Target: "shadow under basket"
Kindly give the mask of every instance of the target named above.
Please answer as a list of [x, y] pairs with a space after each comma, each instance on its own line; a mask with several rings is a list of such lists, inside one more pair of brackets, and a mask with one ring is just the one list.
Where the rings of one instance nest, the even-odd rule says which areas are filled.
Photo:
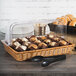
[[12, 57], [18, 61], [23, 61], [31, 58], [35, 56], [41, 56], [46, 57], [51, 56], [62, 55], [71, 53], [75, 45], [73, 44], [68, 45], [64, 46], [56, 47], [43, 49], [34, 50], [28, 51], [18, 52], [16, 51], [6, 44], [4, 40], [1, 40], [1, 41], [3, 44], [5, 49]]

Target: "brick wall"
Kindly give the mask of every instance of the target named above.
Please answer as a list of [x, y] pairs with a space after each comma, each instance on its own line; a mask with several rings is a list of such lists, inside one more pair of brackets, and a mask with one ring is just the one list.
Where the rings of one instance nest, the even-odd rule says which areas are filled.
[[76, 15], [76, 0], [0, 0], [0, 30], [3, 32], [7, 31], [6, 30], [5, 28], [10, 24], [17, 21], [27, 21], [31, 20], [46, 19], [55, 19], [55, 18], [69, 13], [74, 15], [75, 17]]

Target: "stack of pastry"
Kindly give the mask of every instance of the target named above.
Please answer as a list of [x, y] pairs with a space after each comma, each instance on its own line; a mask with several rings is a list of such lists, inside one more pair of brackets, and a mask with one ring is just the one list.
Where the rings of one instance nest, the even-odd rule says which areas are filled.
[[72, 26], [76, 26], [76, 18], [72, 15], [71, 14], [67, 14], [67, 15], [61, 17], [55, 18], [57, 19], [53, 22], [52, 23], [56, 25], [65, 25]]
[[39, 49], [43, 49], [48, 48], [60, 46], [65, 46], [69, 44], [67, 41], [59, 36], [52, 34], [48, 34], [50, 35], [42, 36], [32, 36], [29, 38], [24, 37], [26, 38], [20, 38], [12, 39], [12, 44], [10, 46], [14, 49], [19, 52], [24, 51], [26, 51], [27, 49], [27, 51]]

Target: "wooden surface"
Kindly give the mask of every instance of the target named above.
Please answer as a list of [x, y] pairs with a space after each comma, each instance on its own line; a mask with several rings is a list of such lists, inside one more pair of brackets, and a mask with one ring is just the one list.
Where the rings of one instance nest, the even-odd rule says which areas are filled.
[[[19, 62], [14, 59], [5, 51], [3, 46], [1, 42], [0, 43], [0, 76], [2, 75], [3, 76], [3, 75], [8, 76], [24, 76], [22, 75], [29, 76], [76, 76], [76, 55], [67, 55], [67, 59], [59, 62], [57, 62], [48, 66], [49, 67], [45, 67], [45, 68], [40, 66], [40, 63], [38, 63], [26, 61]], [[4, 35], [2, 34], [0, 34], [0, 39], [3, 39], [4, 37]]]

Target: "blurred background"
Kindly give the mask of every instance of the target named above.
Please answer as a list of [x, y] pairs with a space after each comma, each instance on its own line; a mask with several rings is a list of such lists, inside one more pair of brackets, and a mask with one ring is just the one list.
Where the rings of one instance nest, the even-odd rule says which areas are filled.
[[74, 14], [72, 15], [76, 16], [76, 0], [0, 0], [0, 32], [6, 33], [4, 32], [6, 32], [6, 28], [8, 28], [8, 24], [9, 25], [14, 22], [21, 21], [29, 21], [34, 20], [32, 21], [36, 20], [43, 19], [48, 19], [52, 20], [50, 19], [55, 19], [60, 16], [62, 16], [68, 14]]

